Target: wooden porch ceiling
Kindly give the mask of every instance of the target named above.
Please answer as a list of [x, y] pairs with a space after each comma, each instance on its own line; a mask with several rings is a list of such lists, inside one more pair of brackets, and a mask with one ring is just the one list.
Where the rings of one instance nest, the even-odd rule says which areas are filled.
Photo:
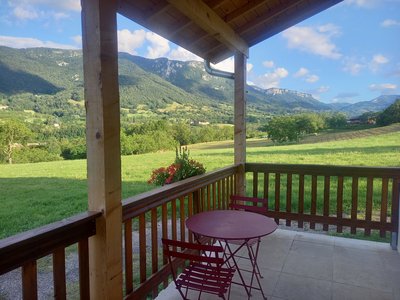
[[248, 49], [252, 46], [316, 14], [343, 0], [119, 0], [118, 12], [122, 15], [209, 61], [217, 63], [233, 55], [237, 50], [248, 57]]

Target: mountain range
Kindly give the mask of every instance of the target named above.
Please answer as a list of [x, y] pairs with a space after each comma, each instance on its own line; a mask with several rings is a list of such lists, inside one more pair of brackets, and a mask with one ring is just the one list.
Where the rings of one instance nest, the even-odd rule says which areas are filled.
[[[233, 117], [233, 80], [213, 76], [207, 73], [202, 62], [192, 61], [187, 62], [171, 60], [165, 58], [149, 59], [124, 53], [119, 53], [119, 75], [121, 110], [127, 114], [144, 117], [155, 115], [165, 115], [169, 117], [200, 119], [217, 122], [231, 122]], [[13, 110], [32, 110], [38, 112], [54, 114], [74, 114], [83, 115], [83, 85], [82, 52], [78, 50], [65, 50], [45, 48], [16, 49], [0, 46], [0, 107], [9, 107]], [[399, 95], [382, 96], [375, 99], [354, 104], [328, 104], [318, 101], [309, 94], [279, 88], [265, 89], [254, 86], [247, 86], [247, 99], [248, 119], [261, 119], [274, 114], [280, 114], [311, 111], [317, 112], [334, 111], [346, 112], [350, 117], [369, 111], [373, 112], [383, 110], [397, 99]]]

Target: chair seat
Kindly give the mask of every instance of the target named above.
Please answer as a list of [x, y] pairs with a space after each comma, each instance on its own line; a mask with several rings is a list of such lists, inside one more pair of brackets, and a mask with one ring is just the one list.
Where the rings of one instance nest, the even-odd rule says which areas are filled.
[[178, 278], [176, 282], [177, 286], [182, 287], [188, 287], [192, 289], [200, 291], [204, 291], [221, 295], [226, 293], [229, 287], [233, 277], [235, 270], [231, 268], [218, 267], [192, 262], [189, 266], [185, 267], [185, 268]]

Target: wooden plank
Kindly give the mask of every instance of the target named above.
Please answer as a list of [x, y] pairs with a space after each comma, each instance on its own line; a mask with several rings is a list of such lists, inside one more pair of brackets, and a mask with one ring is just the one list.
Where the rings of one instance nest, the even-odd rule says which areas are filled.
[[397, 242], [396, 240], [392, 240], [392, 244], [393, 243], [398, 247], [400, 247], [399, 224], [399, 212], [400, 192], [400, 178], [393, 178], [392, 181], [392, 204], [391, 221], [393, 228], [391, 232], [397, 234]]
[[8, 257], [0, 260], [0, 275], [19, 267], [26, 263], [40, 258], [52, 253], [56, 249], [60, 247], [66, 247], [92, 235], [96, 234], [96, 219], [102, 214], [95, 212], [87, 212], [47, 225], [31, 230], [0, 240], [0, 257]]
[[[192, 216], [193, 214], [193, 195], [191, 192], [188, 196], [188, 217]], [[190, 231], [188, 234], [189, 238], [189, 242], [192, 243], [193, 243], [193, 235]], [[214, 206], [215, 208], [215, 205]]]
[[372, 216], [372, 207], [373, 187], [373, 177], [369, 176], [367, 179], [367, 188], [366, 201], [366, 205], [365, 220], [367, 221], [367, 225], [368, 225], [365, 229], [364, 233], [366, 236], [370, 236], [371, 232], [371, 230], [368, 224], [371, 222]]
[[212, 209], [214, 210], [217, 209], [217, 198], [216, 183], [214, 183], [216, 182], [212, 183], [212, 196], [213, 202], [212, 200], [213, 205]]
[[79, 241], [78, 245], [79, 267], [79, 283], [80, 295], [80, 299], [90, 299], [90, 295], [89, 270], [89, 246], [88, 239], [84, 239], [80, 241]]
[[207, 210], [210, 211], [211, 209], [211, 186], [209, 185], [207, 185]]
[[184, 197], [180, 197], [179, 202], [180, 200], [180, 235], [181, 235], [180, 239], [181, 241], [185, 241], [186, 240], [185, 235], [185, 228], [186, 230], [185, 221], [185, 199]]
[[[161, 220], [162, 228], [162, 237], [164, 238], [168, 238], [168, 214], [167, 203], [164, 203], [162, 206], [162, 216]], [[167, 257], [165, 256], [163, 256], [163, 265], [167, 264]]]
[[[385, 178], [382, 178], [382, 189], [381, 206], [380, 221], [383, 227], [387, 222], [387, 218], [388, 198], [388, 183], [389, 181], [387, 177], [383, 177]], [[386, 235], [386, 231], [382, 228], [380, 231], [380, 235], [381, 237], [385, 237]]]
[[[310, 212], [312, 216], [314, 216], [316, 215], [317, 197], [317, 177], [316, 175], [312, 175], [311, 198], [311, 210]], [[313, 229], [315, 229], [315, 223], [313, 222], [310, 223], [310, 228]]]
[[303, 222], [304, 204], [304, 175], [302, 174], [300, 175], [299, 176], [299, 184], [298, 207], [299, 218], [298, 222], [298, 226], [299, 228], [303, 228]]
[[175, 199], [171, 201], [171, 222], [172, 238], [173, 240], [177, 240], [177, 212], [176, 205], [176, 201]]
[[[291, 212], [292, 210], [292, 174], [290, 173], [288, 174], [287, 175], [287, 182], [286, 199], [286, 210], [287, 212]], [[286, 220], [286, 226], [291, 226], [291, 220]]]
[[246, 115], [246, 96], [245, 98], [246, 90], [246, 60], [245, 55], [236, 52], [234, 62], [235, 77], [234, 82], [234, 163], [239, 166], [236, 176], [237, 176], [237, 181], [238, 195], [244, 196], [246, 192], [245, 164], [246, 162], [246, 123], [245, 119]]
[[351, 233], [354, 234], [356, 233], [356, 223], [357, 219], [358, 199], [358, 178], [357, 176], [353, 176], [352, 179], [352, 197], [351, 216], [352, 223], [351, 228]]
[[218, 180], [217, 184], [218, 186], [218, 209], [222, 209], [222, 180]]
[[[153, 208], [151, 211], [151, 258], [152, 274], [153, 274], [157, 273], [158, 269], [158, 235], [157, 214], [157, 208]], [[152, 292], [152, 296], [154, 300], [157, 297], [158, 293], [158, 287], [154, 285]]]
[[125, 265], [125, 286], [126, 294], [129, 294], [133, 289], [133, 256], [132, 235], [132, 220], [130, 219], [124, 223], [124, 237]]
[[342, 233], [342, 225], [340, 225], [340, 223], [343, 217], [343, 184], [344, 180], [343, 176], [339, 176], [338, 178], [337, 191], [337, 218], [339, 223], [337, 226], [337, 231], [338, 233]]
[[269, 199], [269, 174], [268, 172], [264, 172], [264, 176], [263, 193], [263, 198], [265, 199]]
[[253, 197], [256, 198], [258, 197], [258, 172], [253, 172]]
[[37, 266], [36, 261], [32, 261], [27, 263], [22, 266], [22, 291], [23, 299], [26, 300], [36, 300], [38, 296], [37, 293]]
[[259, 163], [246, 163], [246, 172], [268, 172], [272, 173], [276, 172], [285, 173], [294, 173], [298, 174], [323, 176], [327, 175], [334, 176], [350, 176], [366, 177], [370, 176], [377, 177], [400, 177], [400, 167], [369, 167], [347, 166], [320, 165], [300, 164], [281, 164]]
[[226, 182], [225, 178], [221, 180], [222, 184], [221, 183], [222, 195], [222, 205], [221, 209], [226, 209], [227, 207], [226, 202], [227, 204], [226, 193], [226, 189], [225, 180]]
[[[323, 214], [326, 218], [327, 217], [329, 216], [330, 204], [330, 176], [325, 176], [324, 179], [324, 199]], [[329, 227], [328, 223], [324, 223], [323, 225], [323, 229], [324, 231], [328, 231]]]
[[[280, 210], [280, 173], [275, 173], [275, 211], [279, 212]], [[279, 219], [275, 218], [275, 221], [278, 225], [279, 223]]]
[[140, 283], [141, 283], [145, 282], [147, 277], [146, 270], [147, 263], [146, 256], [146, 225], [145, 214], [141, 214], [139, 217], [139, 263]]
[[102, 211], [103, 215], [97, 221], [97, 234], [89, 240], [90, 246], [90, 285], [93, 299], [122, 299], [123, 295], [122, 260], [122, 235], [121, 178], [120, 123], [120, 109], [118, 75], [118, 58], [117, 25], [116, 15], [118, 5], [117, 1], [97, 0], [82, 0], [82, 32], [83, 64], [86, 117], [88, 208], [93, 211]]
[[201, 0], [169, 0], [167, 1], [176, 7], [179, 11], [185, 15], [200, 27], [211, 35], [213, 36], [232, 50], [240, 52], [243, 56], [249, 57], [249, 48], [246, 42], [239, 36], [235, 32], [217, 13]]
[[58, 300], [59, 299], [66, 299], [66, 286], [65, 263], [65, 249], [63, 247], [56, 249], [53, 253], [53, 272], [54, 294], [54, 298]]

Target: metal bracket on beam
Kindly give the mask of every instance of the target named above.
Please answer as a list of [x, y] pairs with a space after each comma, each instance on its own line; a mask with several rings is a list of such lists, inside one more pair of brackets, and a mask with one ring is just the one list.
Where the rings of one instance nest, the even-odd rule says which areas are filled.
[[233, 79], [235, 78], [235, 74], [230, 72], [225, 71], [216, 69], [211, 67], [211, 65], [210, 61], [206, 60], [204, 60], [204, 63], [206, 72], [210, 74], [211, 75], [215, 76], [229, 79]]

